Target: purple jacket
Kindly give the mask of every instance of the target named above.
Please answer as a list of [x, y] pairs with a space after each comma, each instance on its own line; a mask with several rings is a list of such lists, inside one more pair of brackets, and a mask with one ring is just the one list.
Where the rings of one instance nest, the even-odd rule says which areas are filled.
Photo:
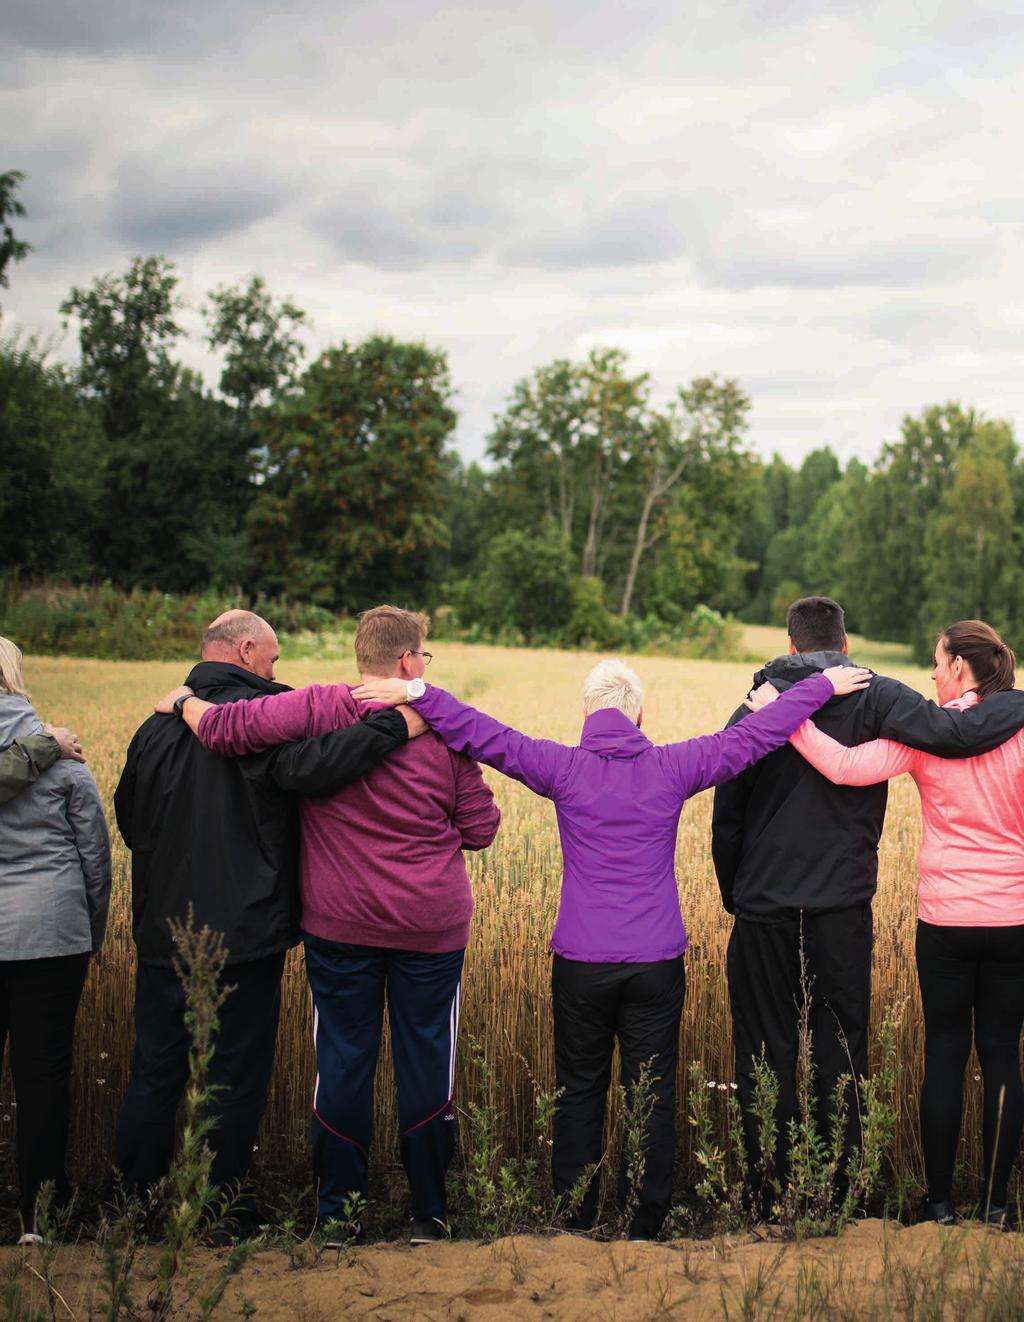
[[585, 718], [579, 747], [528, 737], [432, 686], [412, 704], [448, 746], [498, 770], [554, 802], [563, 852], [563, 874], [559, 912], [549, 946], [560, 956], [586, 962], [648, 962], [678, 957], [687, 947], [673, 864], [681, 806], [688, 797], [729, 779], [786, 742], [791, 733], [834, 694], [827, 677], [818, 674], [793, 686], [774, 703], [728, 730], [657, 747], [618, 709], [600, 710]]

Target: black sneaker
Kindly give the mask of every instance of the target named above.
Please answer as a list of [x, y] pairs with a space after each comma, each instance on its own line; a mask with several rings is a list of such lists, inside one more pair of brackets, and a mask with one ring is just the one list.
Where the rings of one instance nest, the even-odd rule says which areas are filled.
[[955, 1224], [957, 1219], [954, 1207], [951, 1202], [947, 1200], [931, 1201], [926, 1198], [923, 1202], [923, 1219], [933, 1221], [942, 1226], [951, 1226]]
[[429, 1218], [412, 1218], [410, 1225], [410, 1245], [416, 1245], [428, 1244], [450, 1239], [450, 1227], [438, 1217]]
[[1008, 1220], [1007, 1208], [1003, 1206], [990, 1205], [982, 1214], [979, 1219], [986, 1225], [1002, 1230], [1006, 1230], [1010, 1228]]

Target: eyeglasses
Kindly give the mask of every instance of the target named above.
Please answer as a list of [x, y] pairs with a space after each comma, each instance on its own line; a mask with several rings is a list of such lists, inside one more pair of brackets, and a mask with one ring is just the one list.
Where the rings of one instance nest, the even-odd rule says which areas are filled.
[[[432, 659], [433, 655], [430, 651], [418, 651], [414, 649], [407, 649], [405, 653], [402, 654], [403, 658], [406, 655], [418, 655], [423, 658], [425, 666], [429, 665]], [[402, 656], [397, 659], [401, 660]]]

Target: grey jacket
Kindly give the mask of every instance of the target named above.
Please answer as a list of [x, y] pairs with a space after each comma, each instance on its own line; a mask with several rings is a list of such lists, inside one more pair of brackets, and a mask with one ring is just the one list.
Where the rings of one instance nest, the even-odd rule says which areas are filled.
[[[70, 760], [60, 760], [12, 801], [0, 805], [0, 961], [55, 957], [99, 950], [106, 926], [111, 880], [109, 837], [96, 785], [86, 765]], [[22, 736], [40, 733], [40, 720], [28, 700], [3, 692], [0, 696], [0, 749]]]

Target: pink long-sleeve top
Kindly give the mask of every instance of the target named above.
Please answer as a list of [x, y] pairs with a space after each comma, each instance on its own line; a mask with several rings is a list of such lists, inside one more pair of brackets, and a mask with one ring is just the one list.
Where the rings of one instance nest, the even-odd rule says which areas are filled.
[[[793, 745], [810, 764], [836, 784], [867, 785], [909, 772], [917, 785], [922, 805], [923, 830], [919, 864], [919, 919], [934, 925], [993, 927], [1024, 925], [1024, 730], [988, 754], [962, 759], [943, 759], [888, 740], [874, 740], [850, 748], [838, 743], [807, 720], [790, 739]], [[943, 705], [960, 711], [978, 703], [977, 693], [971, 691]]]
[[[301, 924], [303, 931], [330, 941], [438, 953], [465, 948], [474, 903], [461, 850], [484, 848], [493, 841], [501, 816], [476, 762], [450, 750], [430, 731], [398, 748], [363, 778], [331, 796], [301, 799]], [[198, 735], [205, 748], [231, 757], [257, 752], [281, 743], [318, 736], [355, 723], [370, 708], [354, 699], [347, 684], [321, 685], [213, 707], [202, 716]]]

